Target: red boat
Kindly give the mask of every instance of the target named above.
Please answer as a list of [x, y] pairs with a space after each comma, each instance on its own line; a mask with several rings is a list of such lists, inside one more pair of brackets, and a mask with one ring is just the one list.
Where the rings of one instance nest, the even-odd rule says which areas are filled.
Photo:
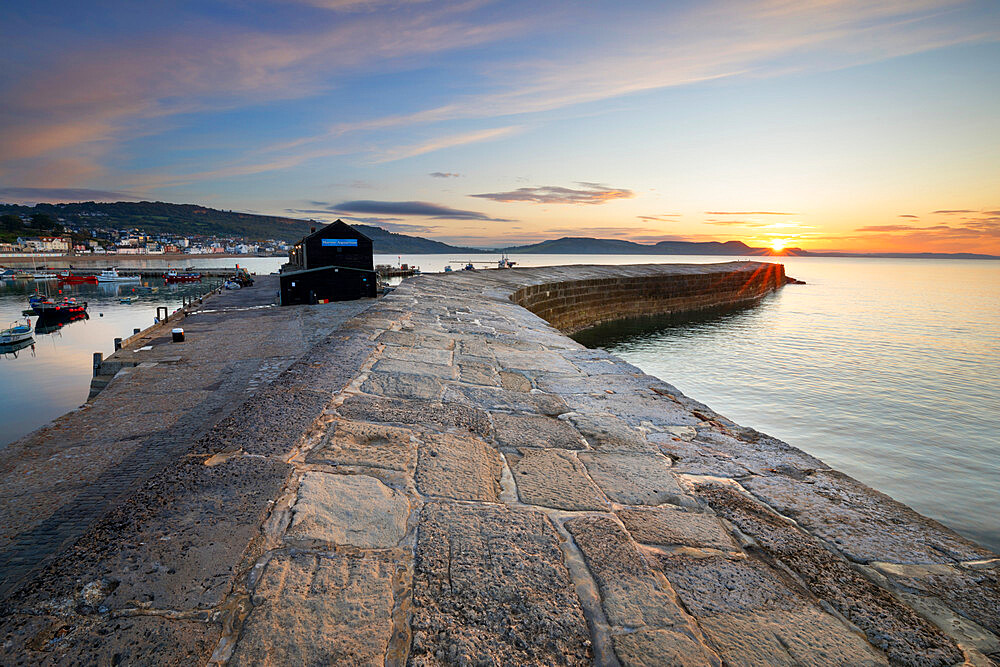
[[85, 301], [78, 302], [75, 298], [65, 297], [60, 301], [56, 301], [39, 295], [36, 295], [29, 298], [29, 304], [34, 312], [40, 316], [44, 315], [52, 317], [57, 316], [63, 317], [85, 313], [89, 304]]
[[180, 273], [172, 270], [162, 275], [166, 284], [174, 283], [195, 282], [200, 282], [202, 277], [200, 273]]
[[79, 276], [73, 275], [68, 271], [63, 271], [58, 274], [59, 281], [68, 284], [78, 284], [89, 283], [96, 284], [98, 281], [96, 275]]

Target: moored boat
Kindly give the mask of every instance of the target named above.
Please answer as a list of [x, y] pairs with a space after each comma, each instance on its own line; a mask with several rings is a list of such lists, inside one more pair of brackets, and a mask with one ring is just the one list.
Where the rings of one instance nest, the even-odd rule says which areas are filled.
[[9, 328], [0, 330], [0, 345], [12, 345], [28, 339], [32, 338], [33, 330], [29, 319], [24, 323], [13, 322]]
[[69, 284], [82, 284], [86, 283], [95, 284], [99, 281], [97, 275], [86, 275], [80, 276], [71, 274], [68, 270], [59, 273], [58, 277], [61, 282]]
[[116, 268], [112, 267], [112, 268], [104, 270], [97, 277], [97, 282], [132, 282], [141, 280], [141, 276], [137, 275], [122, 275], [118, 273]]
[[180, 273], [174, 270], [170, 270], [162, 276], [166, 284], [174, 283], [195, 282], [200, 282], [202, 278], [201, 273]]
[[34, 313], [40, 316], [67, 316], [76, 314], [85, 313], [88, 306], [87, 301], [78, 301], [74, 298], [66, 297], [58, 301], [39, 295], [33, 295], [29, 300], [29, 304]]

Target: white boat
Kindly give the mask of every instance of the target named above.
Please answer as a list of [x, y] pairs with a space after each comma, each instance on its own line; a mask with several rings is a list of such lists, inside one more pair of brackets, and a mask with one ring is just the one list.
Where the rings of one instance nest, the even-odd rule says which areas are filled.
[[55, 273], [45, 272], [33, 272], [32, 277], [36, 280], [48, 280], [55, 279], [59, 276]]
[[32, 338], [33, 332], [30, 320], [23, 323], [13, 322], [9, 328], [0, 331], [0, 345], [11, 345]]
[[223, 283], [223, 288], [230, 290], [241, 289], [242, 286], [237, 282], [232, 280], [228, 280]]
[[112, 269], [103, 270], [97, 277], [98, 282], [134, 282], [142, 280], [140, 275], [120, 275], [115, 268], [110, 268]]

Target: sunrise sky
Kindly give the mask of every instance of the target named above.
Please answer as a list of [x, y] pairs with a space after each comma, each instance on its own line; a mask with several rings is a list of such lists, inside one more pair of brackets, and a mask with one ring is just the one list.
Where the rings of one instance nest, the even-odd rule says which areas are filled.
[[340, 217], [457, 243], [490, 246], [568, 236], [593, 236], [641, 241], [738, 239], [757, 246], [776, 242], [816, 250], [1000, 252], [1000, 3], [935, 0], [876, 1], [782, 0], [736, 2], [329, 0], [198, 0], [174, 2], [16, 0], [4, 3], [0, 76], [0, 202], [150, 199], [324, 220]]

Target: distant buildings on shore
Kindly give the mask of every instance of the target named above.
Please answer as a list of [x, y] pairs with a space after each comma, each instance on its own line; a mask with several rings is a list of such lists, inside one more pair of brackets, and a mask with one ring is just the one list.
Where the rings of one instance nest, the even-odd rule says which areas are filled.
[[287, 255], [290, 246], [287, 242], [280, 240], [251, 241], [244, 238], [169, 234], [148, 234], [138, 229], [74, 229], [66, 226], [62, 233], [50, 235], [18, 236], [15, 241], [0, 242], [0, 254], [34, 254], [38, 253], [86, 255], [152, 255], [175, 254], [205, 255], [220, 254], [255, 255]]

